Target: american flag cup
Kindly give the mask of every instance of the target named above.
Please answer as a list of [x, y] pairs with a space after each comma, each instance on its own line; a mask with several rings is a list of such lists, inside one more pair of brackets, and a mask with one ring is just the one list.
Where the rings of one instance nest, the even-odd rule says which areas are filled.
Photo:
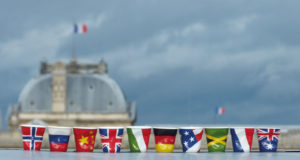
[[182, 147], [183, 152], [200, 152], [201, 141], [203, 133], [203, 128], [199, 127], [182, 127], [178, 129], [181, 137], [181, 141]]

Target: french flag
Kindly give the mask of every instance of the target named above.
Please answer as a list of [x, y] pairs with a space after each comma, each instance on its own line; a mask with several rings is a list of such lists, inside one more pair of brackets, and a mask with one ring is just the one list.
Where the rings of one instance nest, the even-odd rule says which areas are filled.
[[77, 34], [83, 34], [87, 33], [87, 31], [88, 29], [86, 24], [74, 24], [74, 33]]
[[216, 114], [219, 115], [224, 115], [226, 110], [225, 111], [225, 107], [217, 107], [216, 110]]
[[68, 148], [69, 137], [70, 137], [71, 132], [71, 128], [65, 127], [50, 127], [48, 128], [49, 132], [49, 139], [50, 151], [55, 151], [66, 152]]
[[254, 133], [254, 128], [231, 128], [230, 131], [231, 131], [232, 143], [233, 148], [234, 152], [249, 152], [251, 151], [253, 135]]

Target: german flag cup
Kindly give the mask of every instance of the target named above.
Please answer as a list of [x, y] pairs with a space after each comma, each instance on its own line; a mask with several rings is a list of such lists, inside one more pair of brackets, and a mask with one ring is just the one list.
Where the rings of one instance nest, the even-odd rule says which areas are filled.
[[157, 152], [173, 152], [174, 148], [174, 145], [177, 132], [177, 128], [165, 127], [156, 127], [152, 130], [154, 130], [155, 139], [156, 149]]

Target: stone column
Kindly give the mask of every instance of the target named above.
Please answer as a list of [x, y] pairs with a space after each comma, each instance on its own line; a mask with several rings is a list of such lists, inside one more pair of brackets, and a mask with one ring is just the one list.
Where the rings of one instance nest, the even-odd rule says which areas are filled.
[[52, 111], [55, 112], [65, 112], [66, 110], [66, 69], [65, 65], [61, 62], [58, 62], [53, 65], [52, 78]]

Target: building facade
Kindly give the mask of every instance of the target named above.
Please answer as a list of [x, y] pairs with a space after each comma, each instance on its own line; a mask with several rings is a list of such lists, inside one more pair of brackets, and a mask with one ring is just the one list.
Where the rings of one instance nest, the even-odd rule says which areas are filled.
[[79, 64], [75, 59], [66, 64], [59, 62], [52, 64], [45, 62], [41, 62], [40, 75], [37, 77], [29, 81], [22, 91], [17, 104], [9, 106], [7, 115], [7, 119], [10, 130], [14, 130], [21, 124], [27, 123], [36, 120], [43, 122], [49, 125], [70, 126], [106, 126], [110, 125], [121, 126], [132, 125], [136, 119], [136, 107], [135, 102], [128, 102], [126, 99], [124, 94], [119, 86], [108, 74], [107, 64], [102, 60], [97, 64]]

